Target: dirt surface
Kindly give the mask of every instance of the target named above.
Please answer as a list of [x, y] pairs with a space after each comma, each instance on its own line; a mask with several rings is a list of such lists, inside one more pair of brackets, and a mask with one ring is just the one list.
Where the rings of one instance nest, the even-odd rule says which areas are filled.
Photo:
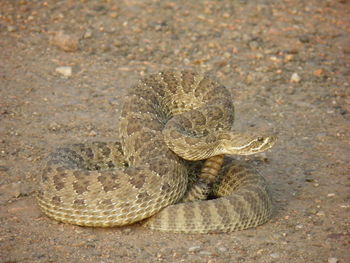
[[[209, 263], [230, 262], [350, 262], [350, 190], [349, 148], [350, 128], [350, 59], [350, 2], [345, 0], [224, 1], [72, 1], [23, 1], [1, 0], [0, 5], [0, 244], [0, 262], [205, 262]], [[208, 73], [230, 88], [234, 97], [236, 109], [236, 128], [240, 130], [266, 130], [278, 133], [278, 141], [275, 147], [266, 153], [249, 158], [270, 183], [276, 206], [276, 213], [271, 221], [255, 229], [225, 234], [197, 235], [184, 235], [155, 232], [142, 228], [139, 224], [121, 228], [102, 229], [86, 228], [56, 222], [43, 215], [36, 204], [35, 193], [41, 163], [45, 155], [59, 145], [66, 143], [118, 139], [117, 129], [122, 99], [128, 87], [144, 74], [174, 67], [189, 68]]]

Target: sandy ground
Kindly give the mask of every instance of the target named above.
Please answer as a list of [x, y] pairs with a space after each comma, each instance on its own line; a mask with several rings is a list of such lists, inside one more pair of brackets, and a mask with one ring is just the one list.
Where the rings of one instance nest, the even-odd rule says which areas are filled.
[[[204, 262], [209, 263], [232, 262], [314, 262], [343, 263], [350, 262], [349, 212], [350, 208], [350, 149], [349, 145], [350, 95], [350, 36], [350, 2], [345, 0], [311, 1], [288, 0], [278, 1], [259, 0], [245, 1], [159, 1], [155, 0], [139, 1], [22, 1], [2, 0], [0, 6], [0, 262]], [[189, 68], [208, 73], [217, 78], [231, 90], [235, 101], [237, 119], [235, 127], [240, 130], [268, 130], [278, 133], [279, 139], [275, 147], [266, 153], [249, 158], [270, 183], [276, 206], [276, 213], [271, 221], [257, 228], [228, 234], [186, 235], [153, 232], [136, 225], [120, 228], [102, 229], [86, 228], [55, 222], [42, 214], [35, 201], [35, 194], [41, 162], [45, 155], [60, 144], [96, 140], [112, 140], [118, 138], [117, 129], [122, 99], [127, 88], [144, 74], [174, 67]]]

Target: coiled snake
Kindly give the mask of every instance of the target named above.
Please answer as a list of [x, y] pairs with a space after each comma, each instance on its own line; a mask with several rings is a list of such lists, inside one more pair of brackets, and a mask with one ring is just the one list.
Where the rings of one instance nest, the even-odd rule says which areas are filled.
[[61, 147], [49, 155], [48, 159], [43, 168], [37, 195], [38, 204], [46, 215], [60, 221], [84, 226], [105, 227], [126, 225], [148, 218], [144, 224], [153, 229], [168, 231], [190, 233], [227, 232], [256, 226], [265, 222], [272, 216], [272, 202], [264, 178], [246, 166], [236, 162], [229, 161], [220, 169], [224, 154], [233, 155], [249, 155], [269, 149], [275, 143], [275, 138], [271, 136], [256, 136], [241, 134], [231, 131], [234, 116], [231, 95], [226, 88], [208, 77], [188, 70], [182, 71], [166, 71], [146, 76], [133, 86], [125, 98], [119, 125], [120, 142], [95, 142]]

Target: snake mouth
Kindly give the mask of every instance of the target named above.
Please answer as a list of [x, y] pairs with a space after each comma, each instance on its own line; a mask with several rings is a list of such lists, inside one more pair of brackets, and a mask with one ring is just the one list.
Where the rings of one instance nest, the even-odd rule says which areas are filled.
[[237, 145], [229, 147], [225, 150], [225, 154], [248, 155], [249, 155], [257, 153], [262, 152], [270, 148], [274, 145], [276, 141], [276, 137], [274, 136], [260, 136], [256, 138], [245, 143], [241, 145]]

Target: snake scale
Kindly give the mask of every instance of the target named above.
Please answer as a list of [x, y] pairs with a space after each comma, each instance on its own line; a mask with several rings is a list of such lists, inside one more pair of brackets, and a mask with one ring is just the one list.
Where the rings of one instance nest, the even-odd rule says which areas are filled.
[[37, 198], [39, 206], [46, 215], [59, 221], [85, 226], [100, 227], [122, 226], [142, 220], [147, 227], [155, 230], [189, 233], [207, 233], [228, 232], [257, 226], [269, 220], [272, 214], [272, 203], [266, 182], [262, 176], [245, 165], [227, 159], [223, 160], [223, 155], [248, 155], [264, 151], [274, 144], [275, 136], [257, 136], [238, 133], [230, 130], [235, 116], [230, 92], [222, 85], [205, 75], [188, 70], [176, 71], [169, 70], [145, 76], [131, 87], [124, 100], [119, 125], [120, 142], [94, 142], [62, 146], [50, 154], [43, 166]]

